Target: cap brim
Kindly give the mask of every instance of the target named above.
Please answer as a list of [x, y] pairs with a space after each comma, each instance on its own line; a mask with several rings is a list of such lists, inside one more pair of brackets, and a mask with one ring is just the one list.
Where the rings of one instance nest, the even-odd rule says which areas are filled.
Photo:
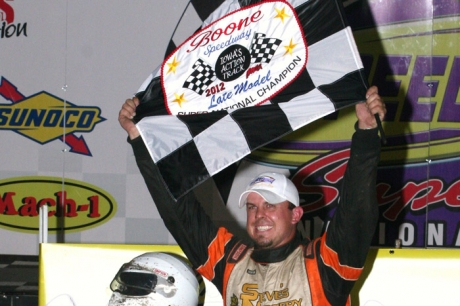
[[254, 190], [249, 190], [242, 193], [239, 200], [239, 207], [241, 208], [246, 204], [248, 195], [253, 192], [256, 193], [262, 197], [267, 203], [274, 204], [278, 204], [282, 202], [286, 201], [286, 199], [270, 191], [266, 190], [262, 190], [252, 189]]

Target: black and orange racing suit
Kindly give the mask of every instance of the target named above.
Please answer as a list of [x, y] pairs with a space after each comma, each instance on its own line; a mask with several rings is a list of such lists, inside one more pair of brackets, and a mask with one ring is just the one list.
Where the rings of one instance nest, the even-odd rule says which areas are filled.
[[361, 273], [378, 220], [378, 209], [376, 195], [376, 175], [380, 152], [380, 139], [376, 128], [368, 130], [358, 130], [353, 134], [349, 161], [342, 182], [339, 204], [327, 229], [322, 236], [310, 242], [297, 235], [289, 244], [273, 249], [257, 249], [247, 244], [223, 227], [217, 227], [206, 214], [194, 194], [190, 192], [176, 201], [170, 196], [161, 179], [158, 171], [140, 136], [131, 142], [138, 166], [144, 178], [151, 195], [166, 226], [197, 271], [213, 283], [223, 296], [224, 305], [234, 306], [267, 305], [350, 305], [349, 295], [353, 285]]

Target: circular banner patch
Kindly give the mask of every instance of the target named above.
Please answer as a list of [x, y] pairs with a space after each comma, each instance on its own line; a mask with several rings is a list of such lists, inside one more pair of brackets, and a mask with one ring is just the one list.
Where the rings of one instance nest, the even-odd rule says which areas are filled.
[[276, 95], [293, 81], [305, 68], [307, 60], [307, 46], [304, 35], [295, 11], [286, 1], [265, 1], [260, 4], [248, 6], [224, 16], [193, 35], [174, 51], [163, 63], [161, 69], [161, 78], [166, 107], [171, 115], [184, 115], [256, 106]]

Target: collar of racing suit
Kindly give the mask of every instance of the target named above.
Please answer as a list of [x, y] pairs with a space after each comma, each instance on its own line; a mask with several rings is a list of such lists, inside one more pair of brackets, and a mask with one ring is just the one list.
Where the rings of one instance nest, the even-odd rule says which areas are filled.
[[273, 263], [282, 261], [288, 257], [299, 245], [304, 243], [300, 233], [298, 231], [292, 240], [286, 244], [276, 248], [266, 249], [259, 249], [258, 250], [256, 246], [250, 257], [255, 261], [261, 264], [267, 263]]

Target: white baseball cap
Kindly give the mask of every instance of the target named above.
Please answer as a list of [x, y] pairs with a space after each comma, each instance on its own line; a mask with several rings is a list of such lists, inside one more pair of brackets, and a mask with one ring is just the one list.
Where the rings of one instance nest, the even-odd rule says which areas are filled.
[[299, 206], [299, 194], [297, 189], [293, 183], [284, 174], [267, 172], [259, 175], [249, 183], [246, 189], [241, 195], [239, 201], [239, 208], [243, 207], [246, 203], [248, 195], [252, 192], [259, 194], [267, 203], [276, 204], [286, 201], [290, 202], [296, 206]]

